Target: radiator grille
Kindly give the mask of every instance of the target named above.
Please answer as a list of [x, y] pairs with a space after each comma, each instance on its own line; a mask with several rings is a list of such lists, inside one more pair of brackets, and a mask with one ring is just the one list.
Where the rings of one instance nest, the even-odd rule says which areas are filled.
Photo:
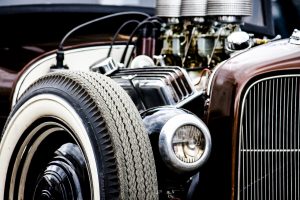
[[291, 199], [300, 200], [300, 101], [300, 77], [297, 75], [286, 75], [284, 76], [278, 76], [265, 79], [258, 81], [248, 88], [242, 103], [240, 134], [240, 139], [238, 177], [238, 199], [243, 200], [278, 200]]

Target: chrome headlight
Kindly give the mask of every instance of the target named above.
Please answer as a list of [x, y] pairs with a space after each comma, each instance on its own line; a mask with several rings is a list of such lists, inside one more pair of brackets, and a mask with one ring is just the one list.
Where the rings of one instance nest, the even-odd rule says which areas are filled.
[[166, 164], [170, 167], [176, 171], [181, 172], [186, 172], [195, 170], [199, 168], [207, 159], [210, 153], [211, 147], [211, 139], [209, 131], [207, 127], [200, 119], [195, 116], [191, 114], [181, 114], [175, 116], [168, 120], [161, 130], [159, 138], [159, 150], [162, 157]]

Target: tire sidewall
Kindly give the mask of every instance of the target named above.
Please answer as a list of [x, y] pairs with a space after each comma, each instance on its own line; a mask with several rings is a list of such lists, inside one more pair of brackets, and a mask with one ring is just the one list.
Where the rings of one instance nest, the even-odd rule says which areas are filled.
[[[4, 199], [5, 188], [10, 182], [6, 179], [11, 179], [6, 175], [8, 174], [10, 165], [15, 162], [18, 158], [11, 158], [20, 139], [24, 137], [26, 130], [32, 123], [41, 118], [50, 116], [62, 121], [73, 132], [72, 136], [79, 146], [86, 160], [89, 176], [91, 180], [91, 195], [92, 199], [100, 199], [101, 188], [100, 181], [103, 177], [101, 177], [102, 164], [101, 161], [101, 151], [99, 154], [99, 149], [95, 149], [97, 146], [96, 138], [93, 138], [94, 134], [92, 134], [93, 130], [87, 116], [81, 106], [80, 103], [69, 94], [56, 88], [42, 88], [26, 94], [15, 106], [11, 114], [3, 132], [0, 145], [0, 161], [1, 165], [0, 176], [0, 199]], [[31, 136], [25, 135], [25, 137], [33, 137]]]

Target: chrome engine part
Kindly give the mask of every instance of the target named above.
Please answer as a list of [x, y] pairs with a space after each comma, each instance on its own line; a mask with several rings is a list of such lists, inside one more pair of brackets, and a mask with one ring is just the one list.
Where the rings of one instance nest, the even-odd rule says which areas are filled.
[[156, 5], [156, 15], [162, 17], [180, 17], [181, 4], [181, 0], [157, 0]]
[[[243, 18], [252, 14], [252, 0], [234, 0], [230, 1], [222, 0], [184, 0], [172, 2], [172, 5], [167, 10], [163, 5], [171, 4], [171, 1], [167, 1], [157, 0], [157, 13], [163, 20], [161, 31], [161, 35], [159, 39], [162, 43], [162, 47], [160, 53], [163, 60], [158, 60], [156, 65], [167, 66], [179, 66], [185, 68], [190, 74], [197, 89], [201, 90], [205, 90], [208, 76], [211, 70], [221, 62], [230, 57], [237, 52], [243, 51], [248, 49], [254, 45], [253, 39], [250, 34], [241, 31], [240, 25], [243, 24]], [[173, 14], [169, 14], [170, 10], [176, 5], [177, 7], [181, 4], [179, 16], [177, 10]]]
[[121, 69], [114, 73], [109, 76], [123, 87], [131, 97], [134, 102], [139, 110], [142, 111], [154, 107], [168, 105], [175, 105], [188, 98], [192, 96], [196, 91], [188, 75], [185, 70], [179, 67], [143, 67], [145, 68], [127, 69]]
[[246, 49], [251, 47], [252, 46], [251, 41], [250, 35], [245, 32], [241, 31], [236, 31], [238, 32], [234, 32], [229, 35], [226, 40], [225, 43], [226, 50], [230, 52], [233, 52]]
[[250, 0], [229, 0], [231, 1], [225, 0], [208, 0], [207, 11], [207, 15], [214, 16], [248, 16], [252, 14], [252, 1]]
[[193, 16], [198, 17], [202, 16], [206, 16], [207, 12], [206, 13], [207, 7], [207, 0], [182, 0], [181, 12], [181, 16], [186, 16], [188, 17]]

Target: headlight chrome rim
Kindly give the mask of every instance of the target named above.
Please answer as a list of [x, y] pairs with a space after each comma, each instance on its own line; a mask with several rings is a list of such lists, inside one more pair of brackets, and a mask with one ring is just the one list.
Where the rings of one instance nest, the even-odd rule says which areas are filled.
[[[204, 122], [194, 115], [190, 114], [181, 114], [175, 116], [168, 120], [162, 128], [159, 138], [159, 151], [164, 161], [167, 165], [173, 169], [178, 172], [188, 172], [196, 170], [206, 162], [210, 154], [211, 148], [211, 138], [210, 133], [207, 127]], [[205, 146], [204, 151], [201, 157], [195, 162], [191, 163], [187, 163], [179, 159], [175, 154], [173, 147], [172, 141], [175, 134], [178, 129], [186, 125], [191, 125], [197, 127], [202, 133], [205, 139]]]

